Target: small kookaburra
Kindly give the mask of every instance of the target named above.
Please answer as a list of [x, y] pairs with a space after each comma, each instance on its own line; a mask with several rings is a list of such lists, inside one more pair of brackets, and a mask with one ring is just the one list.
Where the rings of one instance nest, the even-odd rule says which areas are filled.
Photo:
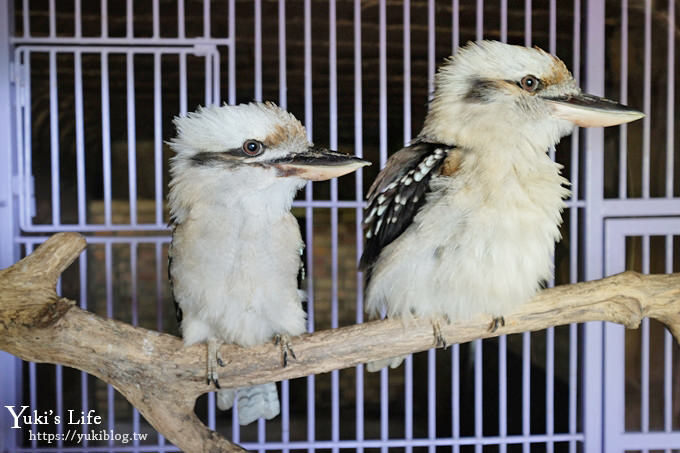
[[[319, 181], [343, 175], [369, 163], [355, 157], [315, 147], [308, 141], [305, 129], [295, 117], [271, 103], [252, 103], [235, 106], [210, 106], [176, 119], [177, 136], [170, 143], [176, 154], [171, 160], [171, 175], [169, 201], [173, 233], [169, 254], [169, 275], [185, 345], [208, 342], [208, 378], [219, 388], [216, 364], [224, 365], [218, 352], [220, 343], [233, 343], [247, 347], [277, 338], [281, 342], [285, 365], [289, 337], [306, 331], [305, 314], [302, 305], [305, 292], [298, 290], [298, 274], [302, 264], [301, 255], [304, 246], [297, 221], [290, 211], [295, 194], [309, 180]], [[219, 390], [217, 397], [218, 408], [230, 409], [236, 397], [240, 424], [247, 424], [262, 416], [270, 420], [280, 412], [276, 384], [270, 383], [247, 388]]]
[[[481, 312], [491, 316], [490, 328], [495, 329], [508, 311], [531, 298], [543, 282], [552, 276], [554, 243], [560, 239], [559, 225], [569, 182], [560, 175], [561, 166], [550, 159], [546, 152], [572, 130], [574, 125], [585, 127], [613, 126], [642, 118], [644, 114], [611, 101], [583, 93], [562, 61], [538, 48], [529, 48], [488, 41], [469, 44], [440, 67], [423, 129], [411, 144], [392, 155], [369, 190], [365, 224], [366, 245], [360, 264], [366, 275], [366, 309], [372, 317], [408, 318], [414, 316], [432, 320], [436, 337], [440, 321], [466, 319]], [[398, 367], [402, 357], [368, 364], [371, 371], [389, 365]]]

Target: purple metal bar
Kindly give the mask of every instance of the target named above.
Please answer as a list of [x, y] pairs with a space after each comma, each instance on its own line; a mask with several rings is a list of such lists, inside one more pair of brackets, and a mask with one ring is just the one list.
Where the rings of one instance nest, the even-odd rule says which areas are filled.
[[160, 13], [159, 8], [159, 0], [152, 0], [152, 27], [153, 31], [152, 34], [153, 38], [160, 38], [160, 22], [159, 17]]
[[[413, 355], [408, 355], [404, 361], [404, 366], [403, 370], [405, 378], [404, 381], [404, 402], [405, 406], [404, 411], [404, 438], [407, 440], [413, 440]], [[405, 451], [408, 453], [412, 452], [412, 446], [406, 446]]]
[[52, 215], [52, 223], [56, 226], [61, 223], [60, 188], [59, 144], [59, 121], [58, 98], [57, 71], [56, 52], [49, 52], [49, 74], [50, 96], [50, 146], [51, 168]]
[[22, 0], [22, 9], [23, 33], [24, 37], [30, 37], [30, 23], [29, 0]]
[[178, 31], [177, 29], [179, 39], [185, 39], [185, 4], [184, 0], [177, 0], [177, 15]]
[[210, 11], [210, 0], [203, 0], [203, 36], [207, 39], [209, 39], [211, 35]]
[[[621, 103], [627, 104], [628, 100], [628, 20], [629, 16], [628, 11], [628, 0], [621, 0], [621, 40], [620, 49], [621, 61], [620, 74], [621, 82], [619, 98]], [[623, 199], [627, 198], [627, 124], [624, 124], [619, 127], [619, 198]]]
[[460, 34], [460, 30], [459, 15], [460, 11], [459, 4], [459, 0], [452, 0], [452, 54], [455, 54], [459, 46]]
[[[649, 318], [643, 318], [641, 328], [641, 421], [641, 432], [649, 432], [649, 418], [650, 390], [649, 386], [650, 382], [649, 370], [650, 364], [650, 329]], [[642, 274], [649, 274], [650, 268], [650, 238], [647, 234], [642, 237]]]
[[[499, 337], [498, 341], [499, 359], [498, 365], [499, 373], [498, 383], [499, 389], [499, 435], [502, 439], [507, 436], [507, 337], [504, 335]], [[500, 445], [499, 447], [500, 453], [506, 453], [507, 449], [507, 445]]]
[[427, 64], [428, 72], [428, 100], [430, 100], [434, 90], [434, 76], [436, 68], [435, 67], [435, 34], [436, 30], [435, 11], [435, 0], [428, 0], [428, 60]]
[[49, 36], [52, 38], [56, 36], [56, 19], [55, 0], [49, 0], [48, 12], [49, 16]]
[[254, 0], [254, 78], [254, 97], [256, 101], [262, 101], [262, 39], [261, 35], [262, 31], [261, 4], [261, 0]]
[[[130, 290], [131, 306], [131, 322], [133, 326], [137, 326], [139, 323], [138, 290], [138, 243], [134, 242], [129, 243], [130, 279], [131, 286]], [[132, 428], [134, 433], [140, 433], [140, 415], [138, 410], [134, 407], [132, 407]], [[139, 439], [133, 438], [133, 445], [139, 445]]]
[[279, 0], [278, 5], [279, 6], [278, 13], [278, 27], [279, 49], [278, 55], [279, 59], [279, 104], [283, 109], [287, 109], [287, 91], [286, 50], [286, 7], [285, 0]]
[[[311, 142], [313, 137], [312, 68], [312, 38], [311, 21], [312, 7], [311, 0], [304, 0], [304, 76], [305, 124], [308, 138]], [[307, 440], [311, 445], [307, 451], [311, 453], [315, 450], [313, 446], [316, 439], [315, 428], [316, 415], [315, 394], [315, 376], [307, 376]], [[314, 253], [313, 240], [313, 210], [310, 204], [306, 209], [306, 267], [308, 275], [314, 275], [314, 268], [313, 257]], [[313, 332], [315, 327], [314, 308], [314, 288], [310, 277], [307, 283], [307, 297], [308, 331]], [[305, 192], [305, 201], [309, 202], [313, 201], [313, 188], [311, 182], [306, 185]]]
[[[483, 439], [483, 393], [482, 382], [483, 360], [483, 342], [480, 340], [476, 340], [473, 344], [475, 358], [474, 359], [474, 400], [475, 404], [474, 413], [474, 428], [475, 438], [479, 440]], [[475, 445], [475, 453], [482, 453], [482, 444], [478, 442]]]
[[[528, 331], [522, 334], [522, 431], [525, 438], [531, 434], [530, 424], [531, 416], [530, 410], [531, 390], [531, 335]], [[530, 449], [530, 444], [526, 441], [523, 445], [523, 452], [528, 453]]]
[[675, 95], [674, 97], [675, 75], [675, 1], [669, 0], [668, 5], [668, 34], [667, 69], [668, 73], [667, 78], [667, 87], [666, 136], [666, 197], [673, 198], [674, 182], [674, 170], [675, 166], [674, 159], [674, 107]]
[[[361, 46], [362, 42], [361, 27], [361, 0], [354, 0], [354, 30], [354, 137], [355, 155], [363, 157], [363, 136], [362, 129], [363, 125], [362, 94], [362, 53]], [[355, 395], [355, 403], [356, 411], [355, 424], [356, 438], [360, 445], [364, 438], [364, 368], [361, 364], [356, 367]], [[356, 238], [357, 262], [363, 251], [363, 230], [362, 226], [363, 216], [363, 211], [361, 207], [355, 207], [356, 214], [355, 231]], [[363, 323], [363, 272], [357, 272], [356, 283], [357, 281], [356, 323]], [[363, 172], [360, 168], [355, 174], [355, 199], [358, 204], [363, 203]], [[358, 446], [357, 453], [364, 453], [363, 446]]]
[[133, 0], [126, 0], [126, 38], [133, 38], [134, 36], [133, 10]]
[[187, 71], [186, 54], [182, 52], [179, 56], [179, 100], [180, 116], [186, 116], [187, 112]]
[[500, 41], [505, 43], [507, 40], [507, 34], [508, 30], [507, 17], [508, 12], [507, 9], [507, 0], [501, 0], [500, 9], [501, 18], [500, 19]]
[[[460, 440], [460, 360], [460, 344], [456, 344], [451, 347], [452, 371], [451, 389], [452, 399], [452, 440], [456, 441]], [[458, 444], [454, 442], [452, 449], [452, 453], [459, 453], [460, 449]]]
[[[436, 384], [436, 349], [430, 349], [428, 352], [428, 399], [427, 403], [428, 411], [428, 439], [434, 443], [436, 437], [436, 423], [437, 419], [436, 414], [436, 403], [437, 399]], [[435, 447], [432, 443], [428, 448], [429, 453], [435, 453]]]
[[643, 119], [642, 162], [642, 198], [650, 198], [650, 170], [651, 158], [650, 154], [651, 140], [651, 82], [652, 50], [651, 35], [652, 31], [651, 14], [651, 0], [645, 0], [644, 33], [644, 65], [643, 88], [643, 111], [646, 115]]
[[[108, 241], [104, 242], [105, 250], [105, 267], [106, 277], [105, 281], [106, 293], [106, 316], [109, 318], [113, 318], [113, 284], [112, 280], [113, 272], [112, 247], [112, 242]], [[109, 384], [107, 384], [107, 427], [110, 431], [115, 429], [114, 388]], [[108, 443], [111, 447], [113, 444], [113, 439], [110, 439]]]
[[387, 96], [386, 51], [386, 0], [380, 0], [379, 3], [379, 160], [380, 168], [383, 168], [387, 159]]
[[128, 174], [129, 202], [130, 224], [134, 225], [137, 224], [137, 186], [136, 151], [136, 118], [135, 95], [134, 72], [134, 55], [130, 50], [126, 54], [126, 86], [127, 94], [126, 98], [127, 110], [127, 138]]
[[[79, 294], [80, 308], [87, 311], [88, 305], [88, 293], [87, 288], [88, 276], [87, 272], [88, 256], [88, 249], [86, 248], [80, 256], [78, 260], [79, 270]], [[81, 391], [81, 410], [85, 413], [89, 413], [89, 405], [88, 392], [89, 388], [88, 381], [88, 374], [81, 371], [80, 373]], [[88, 432], [89, 428], [86, 424], [82, 424], [81, 433], [84, 434]], [[83, 438], [82, 444], [83, 448], [88, 446], [89, 442], [86, 438]]]
[[[584, 131], [585, 141], [586, 196], [585, 223], [586, 234], [584, 248], [586, 255], [582, 258], [585, 268], [585, 278], [589, 280], [601, 278], [603, 274], [602, 244], [603, 232], [603, 223], [601, 209], [604, 190], [603, 185], [604, 163], [604, 135], [602, 129], [589, 129]], [[582, 396], [581, 417], [585, 440], [582, 453], [602, 453], [603, 413], [602, 401], [603, 393], [603, 324], [596, 322], [584, 324], [584, 344], [582, 350], [584, 384]], [[586, 43], [588, 51], [586, 55], [586, 73], [585, 88], [589, 93], [604, 95], [604, 72], [603, 67], [605, 59], [605, 7], [604, 2], [589, 0], [586, 4]]]
[[[163, 192], [163, 166], [162, 161], [163, 157], [162, 152], [162, 136], [163, 132], [162, 127], [162, 89], [161, 66], [161, 57], [160, 53], [154, 53], [154, 72], [153, 74], [154, 80], [154, 153], [155, 211], [155, 220], [156, 224], [163, 224], [163, 209], [164, 205]], [[158, 0], [154, 0], [155, 9], [158, 5]], [[153, 18], [157, 19], [156, 14]]]
[[74, 38], [78, 38], [82, 37], [82, 15], [81, 0], [74, 0]]
[[87, 224], [85, 182], [86, 184], [85, 167], [84, 130], [83, 96], [81, 52], [76, 51], [74, 56], [75, 102], [76, 151], [77, 181], [78, 225]]
[[[671, 432], [673, 428], [673, 362], [673, 338], [668, 329], [664, 330], [664, 432]], [[667, 235], [665, 238], [665, 273], [673, 273], [673, 235]]]
[[531, 0], [525, 0], [525, 46], [530, 47], [532, 42], [532, 4]]
[[549, 13], [549, 45], [550, 53], [555, 54], [557, 53], [556, 48], [556, 14], [557, 16], [556, 8], [556, 0], [550, 0]]
[[[338, 107], [337, 94], [337, 41], [336, 18], [336, 0], [329, 0], [329, 107], [330, 145], [331, 149], [338, 149], [338, 124], [337, 111]], [[330, 191], [331, 201], [334, 205], [331, 209], [331, 272], [332, 281], [331, 288], [331, 328], [338, 328], [338, 208], [335, 204], [338, 199], [338, 180], [335, 178], [330, 181]], [[334, 369], [331, 373], [331, 438], [334, 443], [340, 440], [340, 404], [339, 371]], [[332, 448], [333, 453], [339, 453], [337, 446]]]
[[477, 0], [476, 3], [476, 40], [480, 42], [483, 38], [483, 32], [484, 10], [484, 4], [483, 0]]
[[102, 152], [104, 195], [105, 226], [110, 226], [112, 222], [112, 191], [111, 168], [111, 149], [110, 126], [110, 106], [109, 91], [108, 60], [109, 54], [105, 51], [101, 56], [101, 103], [102, 125]]
[[[403, 140], [405, 145], [410, 141], [412, 136], [411, 125], [411, 44], [410, 21], [410, 0], [405, 0], [403, 3], [403, 71], [403, 129], [404, 127]], [[429, 45], [429, 34], [428, 36], [428, 47]]]
[[100, 12], [101, 16], [100, 20], [101, 32], [101, 38], [108, 38], [108, 0], [100, 0]]
[[228, 66], [228, 101], [230, 105], [234, 105], [236, 101], [235, 82], [235, 65], [236, 61], [235, 54], [235, 0], [229, 0], [228, 8], [229, 12], [228, 24], [229, 30], [229, 36], [228, 57], [229, 61]]

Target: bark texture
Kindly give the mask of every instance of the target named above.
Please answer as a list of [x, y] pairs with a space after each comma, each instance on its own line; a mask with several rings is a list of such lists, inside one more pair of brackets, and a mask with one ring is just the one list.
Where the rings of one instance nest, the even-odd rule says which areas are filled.
[[[194, 413], [195, 400], [202, 394], [216, 389], [206, 383], [206, 346], [198, 345], [185, 348], [179, 338], [100, 317], [77, 307], [74, 302], [57, 296], [55, 291], [57, 278], [78, 256], [86, 245], [85, 239], [78, 234], [60, 233], [50, 238], [31, 255], [5, 270], [0, 270], [0, 348], [25, 360], [36, 362], [61, 364], [82, 370], [111, 384], [136, 407], [153, 427], [185, 452], [244, 451], [204, 425]], [[465, 323], [454, 322], [440, 327], [447, 344], [464, 343], [475, 339], [543, 329], [564, 324], [609, 320], [635, 329], [644, 317], [654, 318], [666, 325], [678, 341], [680, 337], [680, 274], [648, 275], [627, 272], [596, 281], [561, 286], [545, 290], [505, 318], [505, 324], [493, 332], [489, 330], [490, 318], [481, 316]], [[384, 320], [319, 332], [294, 338], [291, 343], [297, 358], [282, 369], [280, 348], [271, 343], [246, 349], [230, 345], [222, 346], [222, 355], [226, 366], [219, 371], [222, 388], [244, 386], [322, 373], [380, 359], [421, 351], [434, 347], [433, 327], [428, 321], [414, 319], [407, 322]]]

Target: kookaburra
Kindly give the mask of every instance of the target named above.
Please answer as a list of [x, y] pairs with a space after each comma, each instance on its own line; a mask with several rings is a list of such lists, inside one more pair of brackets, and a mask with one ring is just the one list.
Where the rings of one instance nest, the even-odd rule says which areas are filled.
[[[423, 129], [412, 143], [391, 156], [369, 190], [365, 224], [366, 245], [360, 264], [366, 275], [366, 308], [372, 317], [408, 318], [414, 316], [432, 320], [436, 333], [440, 321], [465, 319], [481, 313], [489, 314], [494, 329], [508, 311], [532, 297], [543, 282], [552, 276], [554, 245], [560, 238], [559, 226], [569, 183], [560, 173], [561, 166], [550, 159], [546, 152], [576, 126], [589, 127], [613, 126], [642, 118], [643, 114], [612, 101], [583, 93], [562, 61], [538, 48], [529, 48], [488, 41], [469, 44], [440, 67]], [[375, 370], [387, 365], [398, 366], [402, 358], [371, 363], [368, 368]]]
[[[266, 342], [276, 337], [286, 349], [288, 336], [299, 335], [306, 330], [305, 313], [302, 306], [304, 292], [298, 289], [298, 273], [302, 265], [301, 254], [304, 246], [297, 221], [290, 211], [295, 194], [309, 180], [319, 181], [343, 175], [369, 163], [355, 157], [315, 147], [308, 141], [305, 129], [295, 117], [271, 103], [252, 103], [233, 106], [209, 106], [174, 120], [178, 135], [170, 143], [176, 154], [171, 160], [171, 175], [169, 201], [173, 232], [169, 255], [169, 275], [185, 345], [208, 342], [208, 378], [219, 388], [216, 364], [223, 364], [218, 352], [220, 343], [234, 343], [246, 347]], [[279, 413], [279, 402], [275, 383], [246, 388], [220, 390], [216, 398], [221, 410], [230, 409], [236, 397], [240, 424], [247, 424], [262, 416], [270, 420]]]

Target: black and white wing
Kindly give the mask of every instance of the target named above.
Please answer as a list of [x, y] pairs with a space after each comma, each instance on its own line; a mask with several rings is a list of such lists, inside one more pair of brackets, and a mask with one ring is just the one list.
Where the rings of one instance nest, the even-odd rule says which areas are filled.
[[411, 224], [415, 216], [425, 200], [425, 195], [429, 190], [430, 180], [438, 171], [453, 147], [448, 145], [420, 141], [400, 150], [389, 158], [386, 165], [376, 178], [368, 193], [368, 206], [364, 222], [366, 242], [360, 262], [360, 269], [368, 271], [378, 258], [383, 248], [400, 236]]

